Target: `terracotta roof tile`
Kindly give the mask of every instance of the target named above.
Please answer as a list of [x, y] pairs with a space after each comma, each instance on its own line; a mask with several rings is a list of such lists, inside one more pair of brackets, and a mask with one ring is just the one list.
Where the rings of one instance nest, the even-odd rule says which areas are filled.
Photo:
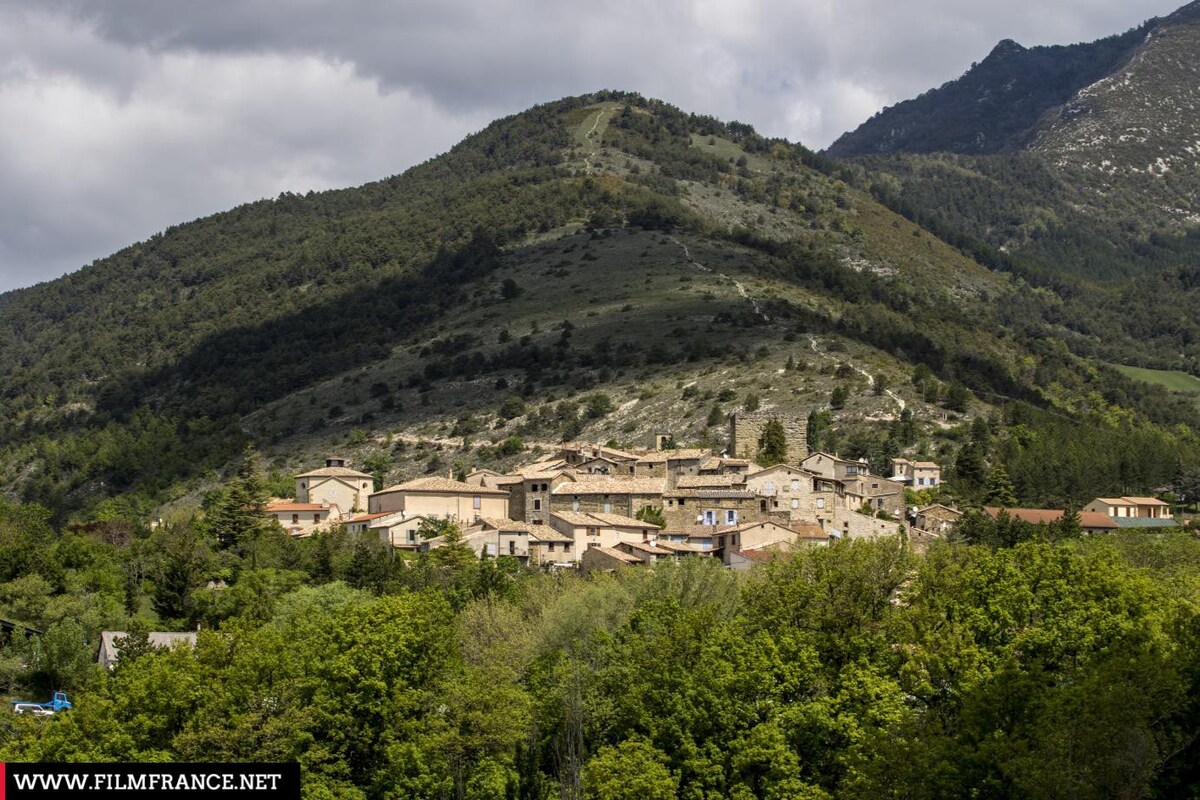
[[442, 477], [431, 476], [420, 478], [386, 488], [374, 494], [381, 494], [397, 492], [421, 492], [481, 495], [509, 496], [507, 491], [469, 484], [451, 479]]

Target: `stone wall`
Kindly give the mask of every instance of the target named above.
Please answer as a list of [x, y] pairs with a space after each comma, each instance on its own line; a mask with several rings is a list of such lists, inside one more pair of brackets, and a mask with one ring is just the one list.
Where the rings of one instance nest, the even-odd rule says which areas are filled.
[[771, 411], [762, 411], [750, 413], [740, 412], [729, 416], [729, 452], [733, 457], [754, 460], [757, 455], [764, 428], [771, 419], [778, 419], [783, 426], [787, 442], [787, 463], [798, 463], [808, 455], [807, 432], [807, 417]]

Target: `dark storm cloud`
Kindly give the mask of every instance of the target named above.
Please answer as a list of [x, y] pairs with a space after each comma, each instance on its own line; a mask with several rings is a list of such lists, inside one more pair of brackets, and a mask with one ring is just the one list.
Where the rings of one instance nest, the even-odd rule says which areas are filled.
[[0, 0], [0, 249], [0, 290], [56, 276], [168, 225], [259, 197], [359, 183], [393, 173], [445, 149], [490, 119], [545, 100], [602, 88], [633, 89], [701, 113], [750, 122], [763, 131], [820, 147], [886, 105], [954, 78], [1004, 37], [1029, 45], [1090, 40], [1173, 10], [1168, 1], [1067, 0], [1050, 8], [1034, 0], [983, 2], [856, 0], [671, 0], [655, 3], [602, 0], [578, 4], [533, 0], [407, 2], [218, 0], [201, 3], [154, 0]]

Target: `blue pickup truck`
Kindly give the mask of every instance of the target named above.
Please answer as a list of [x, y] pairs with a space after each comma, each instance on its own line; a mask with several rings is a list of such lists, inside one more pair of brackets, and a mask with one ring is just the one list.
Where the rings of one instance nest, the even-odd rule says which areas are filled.
[[30, 713], [39, 716], [50, 716], [60, 711], [72, 709], [72, 705], [65, 692], [58, 691], [54, 693], [52, 700], [44, 703], [40, 703], [29, 701], [17, 700], [11, 701], [14, 712], [19, 714]]

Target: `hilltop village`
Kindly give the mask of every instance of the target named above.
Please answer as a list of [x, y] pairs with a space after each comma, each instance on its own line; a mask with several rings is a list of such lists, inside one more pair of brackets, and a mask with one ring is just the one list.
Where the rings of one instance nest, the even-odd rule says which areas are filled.
[[[866, 460], [849, 460], [827, 452], [808, 450], [805, 419], [776, 414], [732, 415], [727, 452], [671, 448], [669, 434], [657, 435], [652, 449], [628, 450], [597, 444], [567, 442], [506, 473], [479, 468], [458, 476], [427, 476], [375, 490], [372, 475], [353, 469], [343, 458], [330, 457], [322, 467], [295, 476], [295, 497], [271, 500], [263, 512], [299, 539], [340, 525], [353, 533], [375, 536], [399, 550], [431, 550], [447, 544], [447, 522], [453, 525], [454, 536], [481, 556], [508, 556], [532, 567], [606, 570], [692, 555], [720, 558], [727, 567], [742, 568], [800, 547], [824, 545], [834, 540], [904, 536], [917, 543], [947, 535], [963, 514], [957, 507], [936, 503], [910, 507], [905, 495], [942, 486], [942, 468], [935, 462], [895, 458], [891, 476], [873, 475]], [[1097, 498], [1080, 513], [1081, 528], [1091, 532], [1117, 528], [1174, 526], [1169, 504], [1156, 498]], [[1025, 523], [1050, 523], [1062, 517], [1063, 511], [1015, 508], [1004, 512]], [[755, 462], [771, 438], [783, 460], [768, 467]], [[988, 508], [994, 518], [1002, 510]]]

